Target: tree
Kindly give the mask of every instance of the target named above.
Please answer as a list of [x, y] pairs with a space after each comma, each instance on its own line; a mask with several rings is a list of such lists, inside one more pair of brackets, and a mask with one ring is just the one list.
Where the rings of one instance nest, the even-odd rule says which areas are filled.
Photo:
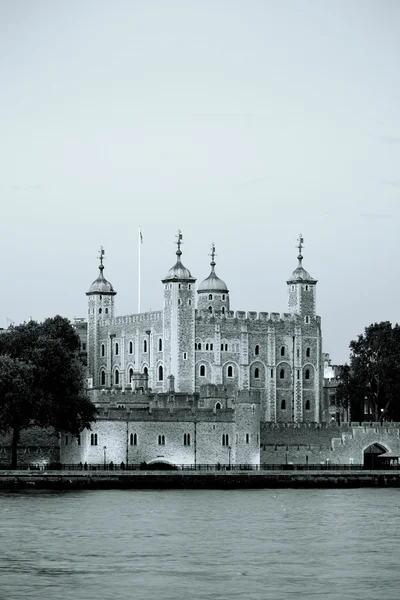
[[337, 399], [343, 404], [350, 402], [352, 420], [364, 420], [365, 411], [370, 415], [371, 420], [377, 422], [389, 419], [400, 420], [400, 328], [398, 324], [393, 326], [390, 322], [373, 323], [366, 328], [364, 334], [359, 335], [356, 341], [350, 341], [350, 365], [343, 369], [341, 380], [337, 392]]
[[17, 462], [17, 449], [20, 432], [30, 426], [51, 427], [77, 435], [94, 421], [97, 410], [85, 392], [83, 367], [78, 354], [80, 343], [79, 338], [69, 321], [57, 315], [40, 324], [34, 321], [10, 328], [0, 336], [0, 428], [4, 431], [12, 431], [12, 465], [15, 469]]

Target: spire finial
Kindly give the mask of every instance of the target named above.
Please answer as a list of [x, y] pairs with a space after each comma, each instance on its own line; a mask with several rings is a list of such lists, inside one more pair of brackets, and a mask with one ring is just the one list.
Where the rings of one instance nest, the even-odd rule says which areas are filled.
[[215, 250], [215, 245], [213, 241], [211, 248], [211, 254], [208, 255], [211, 256], [211, 260], [212, 259], [210, 264], [212, 268], [212, 270], [213, 272], [216, 264], [214, 259], [216, 255]]
[[303, 247], [304, 241], [304, 240], [301, 233], [299, 235], [298, 241], [298, 245], [297, 247], [299, 251], [298, 257], [299, 265], [297, 266], [301, 267], [302, 265], [302, 261], [303, 257], [301, 252]]
[[101, 272], [102, 272], [104, 268], [103, 261], [104, 257], [105, 259], [105, 252], [103, 248], [103, 246], [100, 246], [99, 254], [100, 264], [99, 268]]
[[175, 237], [177, 238], [177, 242], [174, 242], [177, 244], [178, 248], [176, 253], [178, 257], [180, 257], [182, 253], [180, 249], [181, 244], [183, 243], [182, 241], [183, 237], [181, 231], [182, 230], [178, 230], [177, 234]]

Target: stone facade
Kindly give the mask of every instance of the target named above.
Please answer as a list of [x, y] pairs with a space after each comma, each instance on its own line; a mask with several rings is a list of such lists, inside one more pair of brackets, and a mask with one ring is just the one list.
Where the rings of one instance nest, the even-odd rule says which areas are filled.
[[191, 394], [198, 392], [203, 384], [214, 384], [232, 387], [237, 390], [257, 391], [261, 399], [261, 420], [276, 422], [319, 422], [321, 418], [321, 407], [323, 372], [321, 321], [316, 312], [316, 282], [302, 266], [302, 237], [299, 246], [298, 266], [288, 280], [288, 313], [230, 311], [231, 298], [226, 284], [216, 275], [213, 249], [210, 275], [198, 286], [196, 307], [195, 279], [181, 261], [181, 235], [179, 232], [177, 261], [162, 281], [164, 288], [163, 310], [115, 317], [114, 301], [116, 293], [110, 283], [104, 279], [101, 254], [100, 274], [88, 292], [87, 344], [88, 380], [90, 389], [129, 390], [134, 372], [147, 373], [149, 389], [156, 393], [166, 393], [168, 389], [168, 376], [174, 375], [176, 392]]

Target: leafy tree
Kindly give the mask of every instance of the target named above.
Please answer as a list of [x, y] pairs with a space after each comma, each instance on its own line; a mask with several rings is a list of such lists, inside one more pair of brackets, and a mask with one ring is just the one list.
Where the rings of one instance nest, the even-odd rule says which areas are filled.
[[400, 420], [400, 327], [397, 323], [394, 327], [390, 322], [373, 323], [366, 328], [364, 334], [359, 335], [357, 339], [350, 342], [350, 365], [343, 368], [341, 382], [338, 387], [337, 398], [343, 404], [350, 402], [352, 420], [364, 420], [365, 408], [373, 421], [377, 422], [390, 419]]
[[22, 430], [32, 426], [53, 427], [58, 431], [62, 430], [77, 436], [84, 428], [90, 428], [90, 423], [95, 420], [96, 408], [85, 393], [83, 368], [78, 353], [80, 343], [79, 338], [67, 319], [57, 316], [39, 323], [32, 321], [9, 329], [0, 336], [0, 428], [4, 431], [12, 431], [12, 467], [16, 466], [19, 435]]

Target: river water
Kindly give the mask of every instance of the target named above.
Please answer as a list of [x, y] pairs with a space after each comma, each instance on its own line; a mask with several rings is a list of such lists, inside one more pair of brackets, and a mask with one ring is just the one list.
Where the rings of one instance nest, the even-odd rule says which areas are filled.
[[265, 490], [112, 491], [34, 492], [0, 492], [0, 600], [85, 600], [177, 600], [184, 599], [225, 600], [232, 599], [261, 600], [311, 599], [338, 600], [399, 600], [400, 593], [400, 489], [302, 490]]

